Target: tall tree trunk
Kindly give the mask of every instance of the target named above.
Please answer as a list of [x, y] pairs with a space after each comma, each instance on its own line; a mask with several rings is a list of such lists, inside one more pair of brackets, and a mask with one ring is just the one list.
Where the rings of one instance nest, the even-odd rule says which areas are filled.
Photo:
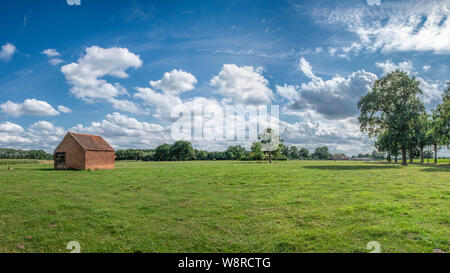
[[410, 149], [410, 163], [413, 163], [413, 151], [414, 150]]
[[398, 155], [395, 155], [395, 163], [398, 163]]
[[272, 161], [272, 157], [270, 156], [272, 156], [270, 150], [269, 152], [269, 163], [273, 162]]
[[402, 148], [402, 166], [407, 166], [407, 153], [405, 148]]
[[388, 155], [387, 159], [390, 164], [392, 160], [391, 155], [389, 152]]
[[436, 165], [437, 163], [437, 144], [434, 144], [434, 159]]
[[420, 149], [421, 155], [421, 164], [425, 163], [424, 162], [424, 153], [423, 149], [425, 148], [421, 147]]

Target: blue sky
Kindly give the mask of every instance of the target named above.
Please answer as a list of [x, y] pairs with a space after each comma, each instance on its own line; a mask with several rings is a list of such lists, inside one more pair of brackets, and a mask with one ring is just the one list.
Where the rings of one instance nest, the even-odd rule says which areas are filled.
[[[167, 114], [177, 106], [188, 107], [193, 98], [202, 98], [205, 103], [218, 109], [227, 104], [256, 105], [280, 105], [280, 132], [286, 143], [311, 148], [322, 145], [350, 154], [372, 151], [372, 141], [358, 130], [356, 104], [359, 98], [370, 90], [371, 82], [398, 67], [420, 80], [425, 104], [430, 111], [439, 101], [445, 82], [449, 80], [450, 48], [450, 1], [358, 1], [256, 1], [141, 1], [59, 0], [55, 1], [10, 1], [3, 3], [0, 15], [0, 147], [41, 148], [51, 151], [68, 130], [102, 135], [117, 148], [149, 148], [165, 142], [172, 142], [169, 130], [173, 119]], [[196, 147], [211, 150], [220, 150], [233, 143], [207, 140], [194, 142]]]

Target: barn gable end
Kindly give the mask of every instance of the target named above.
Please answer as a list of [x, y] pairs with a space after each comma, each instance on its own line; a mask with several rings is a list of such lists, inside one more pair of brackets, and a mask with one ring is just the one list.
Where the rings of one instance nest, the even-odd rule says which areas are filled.
[[55, 161], [54, 165], [56, 169], [72, 169], [85, 170], [92, 169], [90, 170], [101, 169], [115, 169], [115, 151], [102, 137], [94, 135], [82, 134], [77, 134], [69, 131], [62, 141], [57, 147], [54, 152]]
[[[84, 169], [85, 165], [85, 151], [73, 137], [69, 132], [63, 139], [61, 143], [57, 147], [54, 152], [54, 159], [55, 157], [54, 165], [55, 169], [75, 169], [80, 170]], [[63, 153], [65, 160], [64, 164], [58, 164], [58, 158], [60, 157], [60, 153]]]

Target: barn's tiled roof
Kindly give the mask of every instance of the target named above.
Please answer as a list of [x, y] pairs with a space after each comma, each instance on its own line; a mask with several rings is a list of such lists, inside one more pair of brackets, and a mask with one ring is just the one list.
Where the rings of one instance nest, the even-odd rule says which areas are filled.
[[101, 136], [85, 134], [81, 134], [70, 132], [68, 133], [81, 145], [84, 150], [101, 151], [110, 151], [114, 152], [114, 150]]

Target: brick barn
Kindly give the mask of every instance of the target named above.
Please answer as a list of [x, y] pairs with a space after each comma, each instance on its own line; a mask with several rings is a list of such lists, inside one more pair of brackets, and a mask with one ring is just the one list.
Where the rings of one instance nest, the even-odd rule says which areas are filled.
[[54, 151], [54, 168], [58, 170], [69, 169], [83, 170], [108, 169], [115, 169], [115, 151], [101, 136], [75, 133], [69, 131]]

